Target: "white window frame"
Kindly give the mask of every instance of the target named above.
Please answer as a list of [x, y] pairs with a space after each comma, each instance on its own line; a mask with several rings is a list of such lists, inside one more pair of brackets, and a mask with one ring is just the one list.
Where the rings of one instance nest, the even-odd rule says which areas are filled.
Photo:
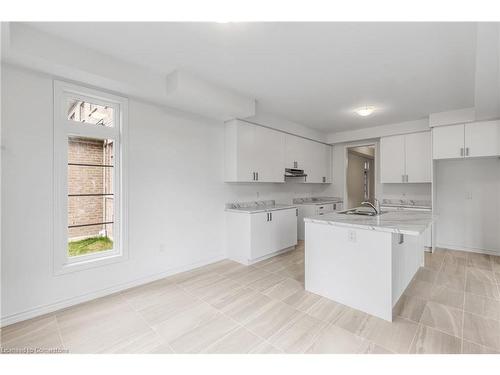
[[[128, 259], [128, 216], [127, 205], [126, 162], [128, 111], [128, 99], [86, 87], [55, 80], [54, 85], [54, 236], [53, 257], [54, 273], [58, 275], [87, 269], [123, 261]], [[67, 184], [68, 162], [68, 140], [69, 136], [79, 136], [91, 138], [110, 139], [114, 140], [113, 194], [114, 192], [113, 249], [94, 253], [70, 257], [68, 253], [68, 188]], [[109, 127], [69, 120], [67, 114], [69, 99], [76, 99], [113, 108], [113, 127]]]

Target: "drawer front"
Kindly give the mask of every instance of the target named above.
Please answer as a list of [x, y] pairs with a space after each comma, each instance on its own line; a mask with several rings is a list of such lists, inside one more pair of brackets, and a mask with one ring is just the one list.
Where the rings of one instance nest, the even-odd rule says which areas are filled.
[[318, 215], [322, 215], [329, 212], [333, 212], [334, 210], [334, 205], [333, 203], [329, 203], [331, 204], [318, 205], [316, 209], [316, 214]]

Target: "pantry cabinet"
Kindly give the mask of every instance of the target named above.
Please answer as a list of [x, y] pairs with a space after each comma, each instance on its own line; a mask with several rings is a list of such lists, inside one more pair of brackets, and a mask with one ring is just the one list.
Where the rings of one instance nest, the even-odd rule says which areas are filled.
[[500, 121], [486, 121], [464, 124], [434, 127], [432, 131], [433, 135], [433, 159], [437, 160], [442, 159], [452, 159], [482, 157], [491, 157], [500, 155]]
[[427, 183], [431, 182], [431, 136], [429, 131], [409, 134], [386, 137], [382, 137], [380, 141], [380, 169], [381, 183]]

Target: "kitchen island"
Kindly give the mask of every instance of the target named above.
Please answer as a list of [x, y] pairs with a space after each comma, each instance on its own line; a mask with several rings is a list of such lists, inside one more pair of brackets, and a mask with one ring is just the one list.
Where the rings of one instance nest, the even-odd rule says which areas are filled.
[[350, 215], [339, 213], [333, 213], [305, 218], [305, 289], [319, 295], [392, 322], [392, 310], [424, 260], [424, 234], [435, 219], [430, 212], [392, 211], [373, 216]]

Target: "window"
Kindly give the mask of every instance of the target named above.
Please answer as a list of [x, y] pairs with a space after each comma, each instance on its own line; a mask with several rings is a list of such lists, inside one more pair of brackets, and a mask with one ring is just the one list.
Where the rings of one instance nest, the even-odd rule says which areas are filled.
[[56, 81], [54, 85], [54, 140], [55, 180], [54, 198], [55, 202], [54, 239], [54, 268], [56, 273], [64, 273], [122, 260], [126, 258], [126, 228], [124, 176], [124, 156], [126, 128], [127, 100], [123, 98], [78, 86]]

